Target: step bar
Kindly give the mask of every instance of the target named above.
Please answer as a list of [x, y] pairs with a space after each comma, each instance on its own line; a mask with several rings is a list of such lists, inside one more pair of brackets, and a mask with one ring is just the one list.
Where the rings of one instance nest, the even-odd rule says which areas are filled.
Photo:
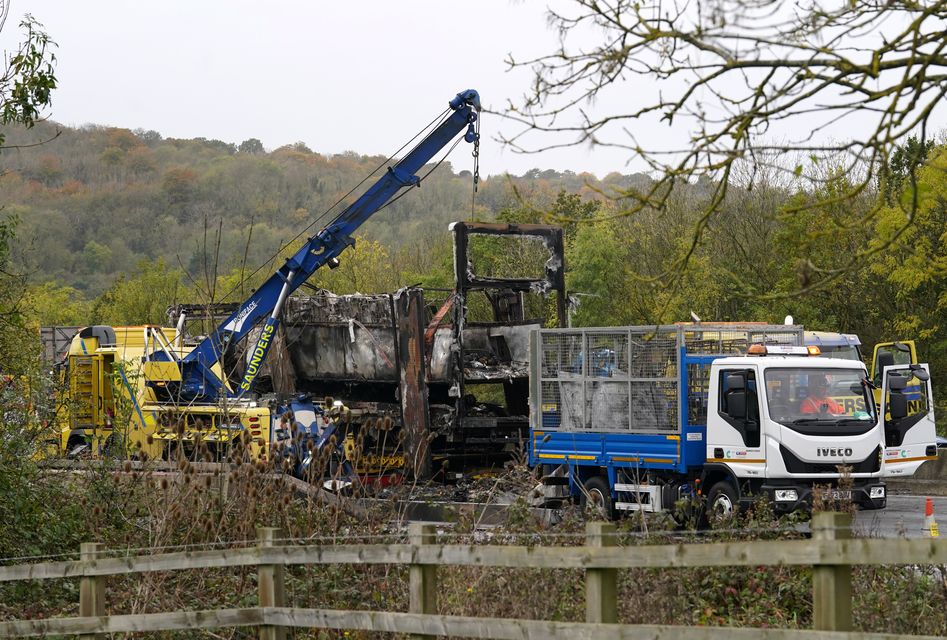
[[653, 512], [659, 512], [665, 510], [662, 500], [662, 487], [658, 485], [636, 484], [616, 483], [613, 488], [620, 494], [629, 494], [630, 501], [618, 500], [614, 503], [615, 510]]

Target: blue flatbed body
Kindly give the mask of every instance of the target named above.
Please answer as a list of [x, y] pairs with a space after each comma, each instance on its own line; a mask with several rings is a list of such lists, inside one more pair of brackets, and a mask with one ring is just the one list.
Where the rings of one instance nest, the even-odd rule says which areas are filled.
[[[707, 393], [705, 389], [687, 397], [679, 391], [673, 398], [678, 417], [676, 431], [669, 433], [623, 433], [608, 431], [557, 431], [561, 424], [561, 413], [550, 406], [542, 411], [540, 428], [534, 428], [531, 420], [529, 451], [529, 464], [533, 466], [541, 464], [658, 469], [684, 474], [703, 466], [706, 460], [706, 422], [689, 423], [687, 407], [706, 405]], [[688, 356], [682, 347], [680, 354], [679, 381], [678, 389], [689, 390], [688, 370], [693, 366], [707, 366], [719, 356]]]

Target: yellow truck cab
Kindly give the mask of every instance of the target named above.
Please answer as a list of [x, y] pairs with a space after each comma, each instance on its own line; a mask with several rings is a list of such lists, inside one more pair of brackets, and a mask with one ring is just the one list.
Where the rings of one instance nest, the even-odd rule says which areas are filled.
[[880, 387], [882, 379], [882, 373], [885, 366], [918, 364], [915, 342], [911, 340], [904, 340], [906, 341], [880, 343], [875, 345], [873, 352], [871, 364], [871, 378], [876, 387]]
[[[131, 327], [93, 326], [80, 329], [71, 341], [61, 372], [66, 393], [61, 400], [63, 422], [61, 436], [63, 453], [67, 455], [89, 454], [98, 457], [114, 449], [121, 438], [127, 445], [137, 432], [145, 431], [148, 425], [140, 409], [141, 396], [140, 369], [145, 347], [146, 326]], [[121, 419], [121, 426], [116, 430], [116, 418]], [[118, 413], [131, 413], [127, 417]]]

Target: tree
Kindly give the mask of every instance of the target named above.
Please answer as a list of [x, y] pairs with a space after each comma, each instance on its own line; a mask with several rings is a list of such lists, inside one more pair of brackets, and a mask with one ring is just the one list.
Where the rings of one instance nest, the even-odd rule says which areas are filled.
[[[19, 23], [26, 36], [16, 52], [8, 57], [6, 67], [0, 75], [0, 125], [20, 124], [29, 128], [42, 118], [43, 109], [50, 105], [52, 91], [56, 85], [54, 71], [55, 55], [51, 52], [55, 45], [41, 25], [28, 15]], [[14, 216], [7, 215], [0, 219], [0, 360], [7, 371], [14, 371], [29, 362], [29, 355], [22, 345], [23, 315], [21, 305], [26, 282], [24, 277], [10, 269], [10, 246], [14, 239], [18, 219]], [[5, 135], [0, 132], [0, 147], [5, 142]]]
[[239, 153], [258, 154], [265, 152], [262, 142], [258, 139], [254, 138], [249, 138], [241, 143], [238, 148]]
[[[56, 45], [45, 32], [42, 25], [27, 14], [19, 25], [26, 33], [26, 38], [15, 53], [9, 57], [7, 66], [0, 78], [0, 125], [20, 124], [30, 128], [42, 118], [42, 110], [50, 105], [52, 91], [56, 86], [54, 67], [56, 58], [52, 50]], [[6, 137], [0, 133], [0, 146]]]
[[[829, 190], [824, 199], [805, 198], [799, 205], [810, 208], [872, 196], [873, 205], [862, 224], [876, 220], [884, 207], [884, 194], [898, 142], [915, 134], [922, 150], [928, 142], [928, 127], [947, 90], [943, 80], [947, 65], [942, 22], [947, 2], [814, 2], [806, 4], [725, 0], [709, 4], [677, 0], [647, 4], [636, 0], [575, 0], [566, 11], [550, 12], [550, 22], [560, 35], [559, 49], [534, 59], [509, 61], [515, 67], [530, 67], [535, 77], [530, 91], [520, 103], [510, 105], [506, 115], [519, 124], [505, 141], [522, 151], [584, 145], [618, 148], [646, 162], [656, 179], [647, 186], [615, 190], [625, 200], [624, 215], [666, 206], [670, 195], [683, 185], [707, 178], [712, 186], [684, 245], [660, 276], [674, 279], [686, 269], [732, 186], [753, 189], [757, 168], [768, 166], [784, 171], [801, 186], [815, 193], [822, 182], [821, 162], [840, 163], [850, 185], [842, 194]], [[887, 235], [834, 266], [812, 265], [817, 276], [796, 291], [825, 287], [878, 252], [885, 251], [912, 221], [909, 214], [901, 227], [885, 228]], [[909, 154], [898, 171], [912, 181], [924, 154]], [[601, 34], [600, 43], [589, 47], [578, 39], [591, 32]], [[653, 143], [647, 137], [663, 124], [667, 133]], [[839, 121], [849, 124], [841, 135], [829, 128]], [[739, 183], [735, 171], [742, 163], [750, 166]], [[905, 204], [912, 210], [918, 205], [915, 199]]]
[[29, 312], [30, 325], [41, 326], [52, 326], [56, 325], [73, 326], [83, 325], [88, 323], [90, 305], [75, 288], [48, 282], [28, 288], [25, 305]]
[[162, 189], [168, 199], [169, 204], [173, 206], [179, 206], [189, 203], [195, 195], [198, 181], [198, 174], [192, 169], [185, 167], [174, 167], [167, 170], [164, 174], [162, 181]]
[[316, 272], [310, 280], [312, 284], [340, 294], [359, 293], [365, 294], [390, 291], [397, 286], [397, 273], [393, 272], [388, 251], [377, 241], [358, 236], [355, 237], [355, 246], [347, 250], [340, 256], [340, 265], [337, 269], [323, 268]]
[[97, 323], [119, 325], [142, 324], [164, 324], [167, 320], [166, 311], [169, 306], [179, 303], [184, 290], [182, 283], [183, 273], [177, 269], [169, 269], [162, 259], [154, 261], [141, 261], [136, 270], [130, 277], [121, 276], [112, 287], [96, 300], [92, 312], [93, 317]]

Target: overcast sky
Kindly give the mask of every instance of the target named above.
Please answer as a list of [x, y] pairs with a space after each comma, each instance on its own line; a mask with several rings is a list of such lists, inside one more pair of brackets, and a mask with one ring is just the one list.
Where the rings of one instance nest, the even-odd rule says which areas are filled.
[[[511, 51], [519, 58], [553, 50], [557, 39], [544, 18], [548, 2], [512, 0], [293, 1], [251, 2], [244, 0], [88, 0], [14, 0], [0, 40], [6, 52], [12, 49], [19, 34], [17, 25], [24, 13], [32, 13], [58, 44], [58, 82], [50, 118], [69, 126], [93, 124], [156, 130], [166, 137], [207, 137], [235, 143], [258, 137], [268, 150], [300, 140], [323, 155], [346, 151], [389, 155], [439, 113], [459, 90], [478, 89], [486, 106], [498, 109], [524, 93], [531, 79], [525, 70], [509, 73], [504, 60]], [[493, 175], [509, 171], [518, 175], [531, 168], [589, 171], [602, 177], [611, 171], [631, 172], [642, 169], [614, 151], [574, 149], [529, 156], [514, 153], [494, 140], [501, 122], [489, 114], [482, 121], [481, 174]], [[456, 170], [472, 168], [468, 145], [461, 145], [450, 158]]]

